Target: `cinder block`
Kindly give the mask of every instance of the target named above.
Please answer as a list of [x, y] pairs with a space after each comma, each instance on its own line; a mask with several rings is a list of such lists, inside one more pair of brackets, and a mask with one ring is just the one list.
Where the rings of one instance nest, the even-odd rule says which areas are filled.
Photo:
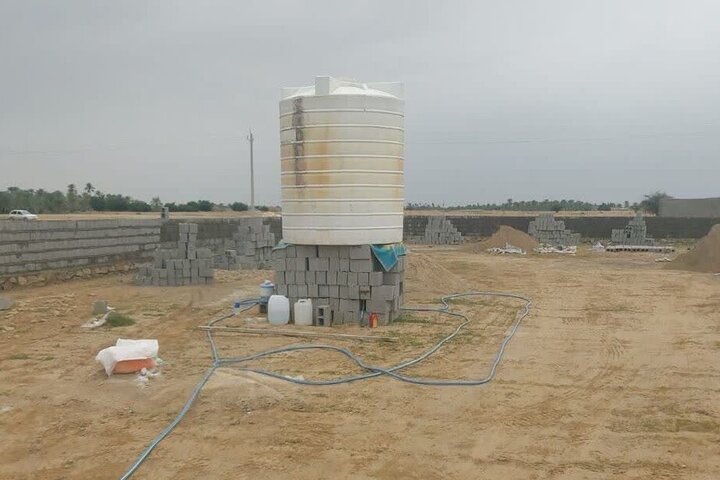
[[359, 299], [363, 300], [367, 300], [371, 299], [371, 287], [369, 286], [359, 286]]
[[362, 272], [357, 274], [357, 284], [361, 286], [368, 286], [370, 285], [369, 280], [369, 273]]
[[297, 253], [297, 257], [317, 258], [317, 247], [313, 245], [296, 245]]
[[285, 254], [286, 258], [295, 258], [297, 255], [296, 250], [296, 246], [292, 245], [285, 247]]
[[296, 273], [294, 270], [290, 270], [285, 272], [285, 280], [287, 284], [294, 284], [295, 282]]
[[301, 257], [299, 256], [295, 258], [295, 270], [298, 271], [306, 271], [308, 266], [307, 264], [309, 263], [307, 257]]
[[319, 285], [326, 285], [327, 283], [327, 272], [315, 272], [315, 283]]
[[310, 258], [309, 260], [310, 266], [310, 270], [317, 271], [327, 271], [329, 268], [329, 258]]
[[383, 286], [372, 287], [371, 295], [373, 300], [380, 300], [391, 301], [395, 297], [396, 287], [392, 285], [381, 285]]
[[369, 284], [372, 286], [379, 286], [383, 284], [383, 272], [372, 272], [370, 273], [369, 274]]
[[361, 245], [359, 246], [354, 246], [350, 247], [349, 258], [356, 260], [364, 260], [372, 258], [371, 257], [370, 245]]
[[339, 258], [339, 247], [333, 246], [323, 246], [318, 246], [318, 257], [329, 258]]
[[306, 298], [308, 295], [308, 286], [304, 284], [302, 284], [297, 286], [297, 296], [301, 298]]
[[386, 315], [390, 312], [391, 308], [391, 302], [388, 301], [371, 299], [367, 301], [366, 306], [368, 313], [386, 314]]
[[343, 286], [349, 285], [348, 284], [348, 272], [338, 272], [337, 277], [337, 284]]
[[328, 271], [339, 271], [340, 269], [340, 259], [338, 258], [329, 258], [328, 269]]
[[344, 299], [350, 298], [349, 297], [349, 287], [346, 285], [340, 285], [339, 288], [339, 298]]
[[350, 259], [348, 258], [343, 258], [339, 259], [339, 271], [346, 271], [344, 272], [350, 271]]
[[276, 286], [276, 288], [277, 294], [285, 296], [288, 296], [288, 285], [282, 284], [280, 284]]
[[[289, 284], [288, 287], [288, 296], [291, 297], [298, 297], [298, 286], [293, 284]], [[292, 306], [291, 309], [292, 311]]]
[[319, 285], [318, 288], [318, 296], [321, 297], [330, 297], [329, 290], [329, 286], [327, 285]]
[[368, 273], [373, 271], [373, 263], [371, 259], [363, 260], [358, 260], [352, 259], [354, 260], [350, 260], [350, 272], [363, 272]]
[[382, 274], [383, 276], [383, 285], [398, 285], [402, 282], [403, 274], [399, 273], [391, 272], [386, 272]]
[[360, 298], [360, 293], [359, 286], [357, 285], [352, 285], [348, 287], [348, 296], [350, 299], [359, 300]]
[[307, 288], [307, 296], [311, 298], [315, 298], [319, 297], [319, 289], [318, 285], [308, 285]]
[[328, 292], [327, 296], [330, 298], [335, 298], [335, 299], [339, 298], [339, 286], [335, 285], [329, 285], [328, 288]]

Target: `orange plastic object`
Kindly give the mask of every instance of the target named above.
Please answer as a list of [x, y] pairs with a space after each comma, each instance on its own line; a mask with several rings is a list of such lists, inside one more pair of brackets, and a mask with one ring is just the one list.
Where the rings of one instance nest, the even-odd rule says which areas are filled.
[[124, 360], [117, 362], [113, 370], [113, 374], [117, 374], [134, 373], [138, 372], [144, 368], [151, 369], [156, 368], [156, 361], [152, 358], [145, 358], [143, 359]]
[[376, 328], [378, 324], [378, 317], [376, 313], [371, 313], [369, 317], [368, 324], [369, 328]]

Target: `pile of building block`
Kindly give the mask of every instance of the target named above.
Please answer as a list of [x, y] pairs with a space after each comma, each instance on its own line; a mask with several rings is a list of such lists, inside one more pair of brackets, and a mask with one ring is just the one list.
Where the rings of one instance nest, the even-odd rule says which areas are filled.
[[436, 245], [453, 245], [462, 243], [462, 235], [449, 220], [442, 216], [430, 216], [428, 219], [424, 237], [424, 243]]
[[580, 234], [573, 233], [571, 230], [566, 229], [564, 221], [557, 221], [552, 214], [542, 214], [529, 223], [528, 232], [531, 236], [541, 244], [555, 246], [576, 246], [580, 241]]
[[400, 256], [396, 265], [387, 273], [375, 258], [369, 245], [351, 246], [322, 246], [290, 245], [286, 247], [274, 249], [272, 262], [275, 273], [276, 292], [289, 298], [291, 305], [291, 316], [296, 300], [304, 298], [311, 298], [314, 308], [313, 321], [317, 321], [318, 308], [324, 305], [329, 307], [330, 315], [325, 324], [333, 324], [362, 323], [366, 322], [370, 313], [378, 314], [378, 324], [386, 325], [391, 322], [398, 316], [403, 301], [405, 256]]
[[153, 264], [139, 267], [136, 279], [136, 283], [140, 285], [167, 286], [180, 286], [213, 283], [212, 252], [206, 248], [196, 248], [197, 234], [198, 228], [197, 224], [179, 224], [179, 239], [175, 248], [164, 248], [155, 250]]
[[641, 214], [637, 214], [636, 217], [629, 221], [628, 225], [623, 229], [613, 229], [611, 235], [611, 240], [613, 244], [618, 245], [643, 246], [652, 246], [656, 244], [653, 238], [647, 236], [647, 226]]
[[228, 270], [241, 269], [269, 269], [272, 256], [271, 252], [275, 244], [275, 236], [270, 230], [270, 225], [263, 224], [262, 217], [244, 219], [235, 232], [232, 239], [226, 239], [223, 245], [225, 252], [214, 257], [213, 262], [216, 268], [224, 268], [226, 264]]

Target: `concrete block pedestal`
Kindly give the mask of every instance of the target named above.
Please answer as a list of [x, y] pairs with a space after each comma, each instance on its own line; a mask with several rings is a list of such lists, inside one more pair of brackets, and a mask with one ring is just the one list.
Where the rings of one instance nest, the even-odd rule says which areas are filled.
[[[317, 325], [318, 306], [327, 306], [320, 314], [323, 325], [335, 325], [353, 323], [366, 323], [370, 313], [377, 313], [378, 323], [384, 325], [391, 323], [399, 314], [403, 300], [404, 284], [405, 257], [401, 257], [391, 271], [386, 272], [374, 256], [369, 245], [342, 246], [289, 245], [289, 247], [272, 250], [272, 264], [275, 271], [275, 283], [277, 293], [288, 297], [292, 307], [299, 298], [308, 298], [312, 300], [314, 313], [313, 321]], [[293, 310], [291, 306], [291, 319]]]

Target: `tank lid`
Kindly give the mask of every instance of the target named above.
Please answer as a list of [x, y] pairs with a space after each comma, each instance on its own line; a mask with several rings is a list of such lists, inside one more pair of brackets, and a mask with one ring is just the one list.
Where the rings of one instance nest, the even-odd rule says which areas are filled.
[[281, 99], [285, 99], [297, 97], [310, 96], [347, 95], [361, 95], [383, 97], [396, 98], [400, 99], [404, 98], [404, 85], [400, 82], [385, 82], [361, 83], [354, 80], [325, 76], [317, 76], [315, 79], [315, 85], [300, 87], [287, 87], [282, 89]]

